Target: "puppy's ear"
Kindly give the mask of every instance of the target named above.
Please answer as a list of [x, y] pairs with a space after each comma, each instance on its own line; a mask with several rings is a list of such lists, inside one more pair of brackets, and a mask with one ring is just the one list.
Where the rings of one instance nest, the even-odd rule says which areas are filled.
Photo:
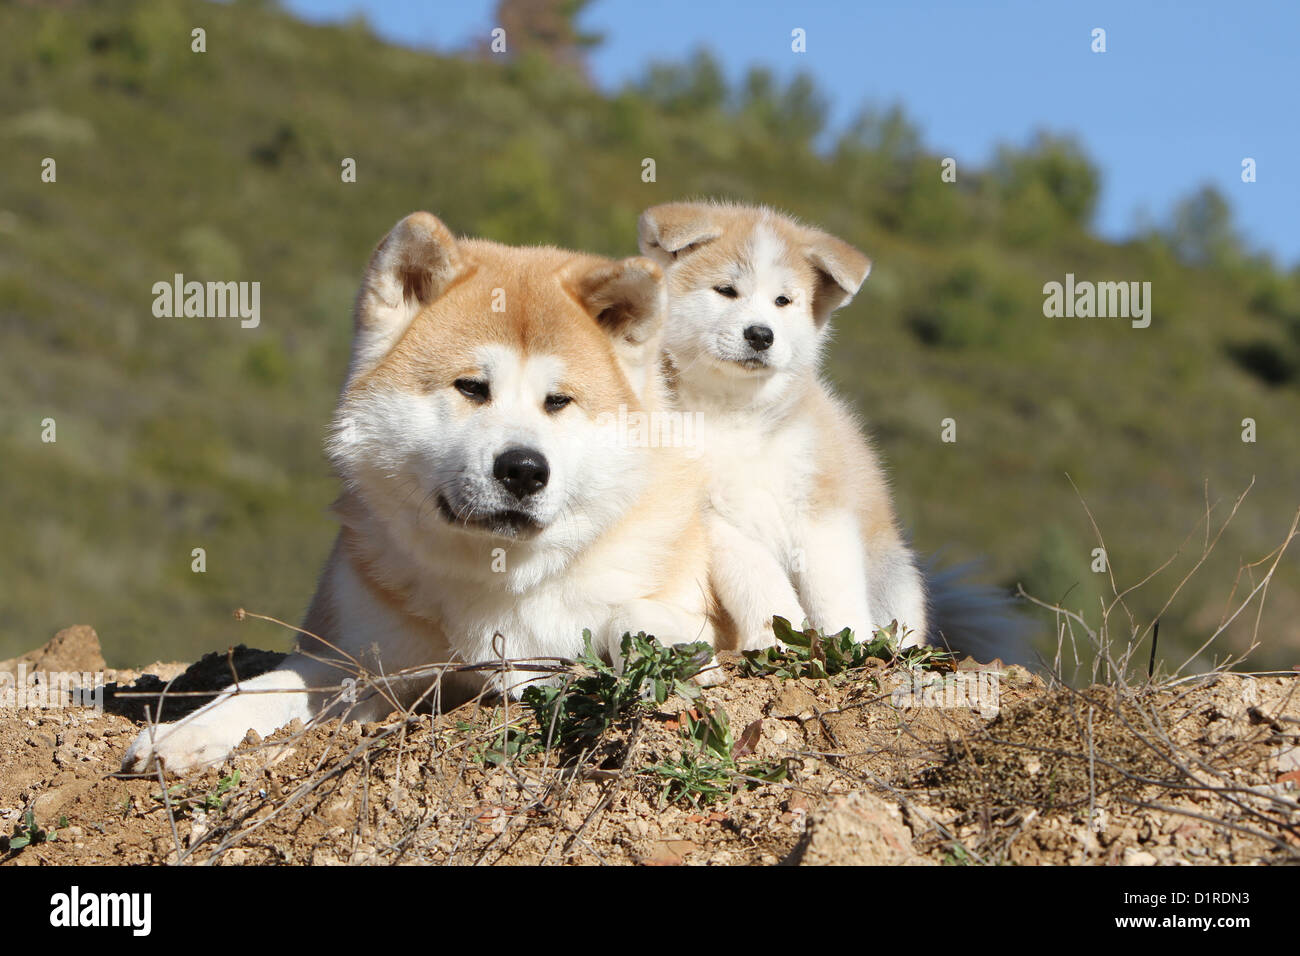
[[665, 319], [667, 296], [663, 272], [655, 262], [645, 256], [600, 263], [574, 276], [571, 285], [573, 292], [597, 322], [614, 340], [637, 346], [643, 345], [658, 333]]
[[804, 246], [804, 254], [816, 272], [816, 282], [813, 294], [813, 315], [817, 323], [823, 323], [837, 309], [849, 303], [866, 279], [871, 269], [871, 260], [848, 243], [819, 230], [810, 230]]
[[722, 235], [723, 229], [717, 224], [714, 210], [709, 205], [694, 203], [670, 203], [653, 207], [643, 212], [638, 222], [639, 248], [643, 254], [666, 266], [683, 254]]
[[380, 243], [372, 255], [356, 303], [355, 318], [354, 365], [372, 364], [388, 352], [422, 308], [442, 295], [463, 270], [464, 264], [454, 236], [438, 218], [427, 212], [414, 212], [398, 222]]

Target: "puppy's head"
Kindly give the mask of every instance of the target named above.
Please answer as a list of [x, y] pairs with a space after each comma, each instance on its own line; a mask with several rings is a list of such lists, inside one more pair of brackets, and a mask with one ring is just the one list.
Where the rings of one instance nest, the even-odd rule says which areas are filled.
[[571, 550], [595, 536], [634, 499], [642, 450], [612, 442], [597, 418], [614, 418], [620, 405], [636, 410], [649, 383], [645, 369], [655, 369], [665, 305], [665, 285], [660, 267], [644, 257], [617, 261], [545, 248], [513, 248], [476, 240], [456, 240], [437, 217], [417, 212], [400, 221], [375, 250], [358, 297], [352, 361], [328, 449], [339, 474], [386, 525], [412, 537], [415, 547], [444, 548], [449, 540], [486, 539], [540, 540]]
[[665, 334], [665, 347], [682, 375], [722, 375], [738, 378], [781, 378], [808, 374], [817, 367], [819, 347], [831, 313], [851, 300], [870, 271], [870, 260], [846, 242], [765, 208], [703, 203], [673, 203], [653, 207], [642, 214], [639, 225], [640, 250], [668, 270], [670, 294], [670, 317]]

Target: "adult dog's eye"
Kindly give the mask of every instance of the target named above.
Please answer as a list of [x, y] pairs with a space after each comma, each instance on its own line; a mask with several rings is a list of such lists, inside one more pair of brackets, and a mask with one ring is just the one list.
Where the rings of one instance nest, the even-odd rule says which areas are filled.
[[553, 413], [557, 412], [570, 404], [573, 400], [571, 396], [556, 394], [551, 394], [546, 397], [544, 404], [545, 410], [549, 413]]
[[775, 301], [776, 306], [783, 307], [790, 305], [792, 301], [789, 297], [782, 295], [776, 298]]
[[454, 383], [454, 387], [464, 396], [474, 402], [480, 404], [486, 403], [490, 397], [490, 390], [487, 382], [470, 379], [457, 379]]
[[728, 298], [734, 298], [738, 297], [738, 293], [734, 286], [728, 285], [722, 285], [714, 287], [714, 291]]

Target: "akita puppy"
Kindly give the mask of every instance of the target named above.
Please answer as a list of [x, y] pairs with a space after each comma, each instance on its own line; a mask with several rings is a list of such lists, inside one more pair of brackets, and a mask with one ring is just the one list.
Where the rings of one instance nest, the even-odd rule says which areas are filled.
[[744, 650], [774, 644], [772, 617], [779, 614], [798, 626], [805, 620], [829, 633], [849, 626], [862, 636], [895, 620], [909, 630], [908, 643], [922, 642], [927, 632], [927, 593], [913, 553], [902, 538], [881, 465], [852, 414], [819, 379], [820, 358], [833, 312], [850, 301], [868, 275], [871, 261], [848, 243], [767, 209], [715, 203], [671, 203], [646, 210], [639, 222], [640, 249], [668, 272], [670, 317], [665, 332], [665, 357], [679, 408], [699, 414], [700, 441], [708, 480], [707, 523], [712, 551], [712, 583], [722, 611], [720, 628]]
[[[221, 760], [252, 729], [264, 735], [294, 720], [347, 711], [350, 718], [373, 721], [430, 693], [431, 676], [405, 680], [396, 672], [437, 662], [572, 657], [582, 651], [582, 630], [592, 629], [597, 650], [618, 662], [621, 635], [644, 630], [669, 643], [712, 640], [701, 478], [682, 450], [628, 440], [609, 425], [623, 410], [653, 412], [661, 405], [660, 354], [666, 286], [660, 267], [644, 257], [617, 261], [550, 248], [512, 248], [481, 240], [457, 240], [435, 216], [416, 212], [398, 223], [374, 252], [357, 301], [351, 363], [327, 448], [345, 488], [336, 508], [342, 527], [303, 626], [328, 644], [308, 641], [276, 671], [243, 682], [185, 720], [143, 731], [124, 758], [126, 769], [147, 770], [156, 756], [172, 771]], [[485, 687], [514, 694], [536, 673], [523, 668], [488, 677], [480, 673], [448, 674], [436, 691], [443, 704], [456, 703]], [[356, 674], [358, 666], [387, 680], [386, 692], [338, 702], [325, 690]]]

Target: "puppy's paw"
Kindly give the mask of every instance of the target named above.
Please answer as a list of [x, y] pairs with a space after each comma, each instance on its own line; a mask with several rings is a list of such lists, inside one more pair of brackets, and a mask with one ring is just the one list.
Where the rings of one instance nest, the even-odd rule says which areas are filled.
[[218, 723], [182, 722], [154, 726], [152, 739], [148, 727], [140, 733], [127, 751], [122, 762], [122, 772], [144, 774], [153, 772], [157, 760], [168, 773], [182, 773], [219, 763], [225, 759], [247, 733]]
[[769, 625], [768, 629], [756, 628], [750, 629], [739, 634], [738, 638], [737, 649], [743, 651], [761, 650], [779, 645], [779, 643]]
[[[738, 649], [743, 651], [760, 650], [772, 647], [780, 647], [780, 642], [775, 633], [771, 618], [760, 623], [756, 623], [743, 629], [738, 636]], [[787, 618], [796, 629], [800, 627], [799, 623], [802, 619], [801, 615], [796, 618]]]
[[727, 679], [727, 674], [717, 660], [715, 656], [711, 656], [708, 663], [692, 678], [696, 683], [703, 687], [712, 687], [724, 683]]

